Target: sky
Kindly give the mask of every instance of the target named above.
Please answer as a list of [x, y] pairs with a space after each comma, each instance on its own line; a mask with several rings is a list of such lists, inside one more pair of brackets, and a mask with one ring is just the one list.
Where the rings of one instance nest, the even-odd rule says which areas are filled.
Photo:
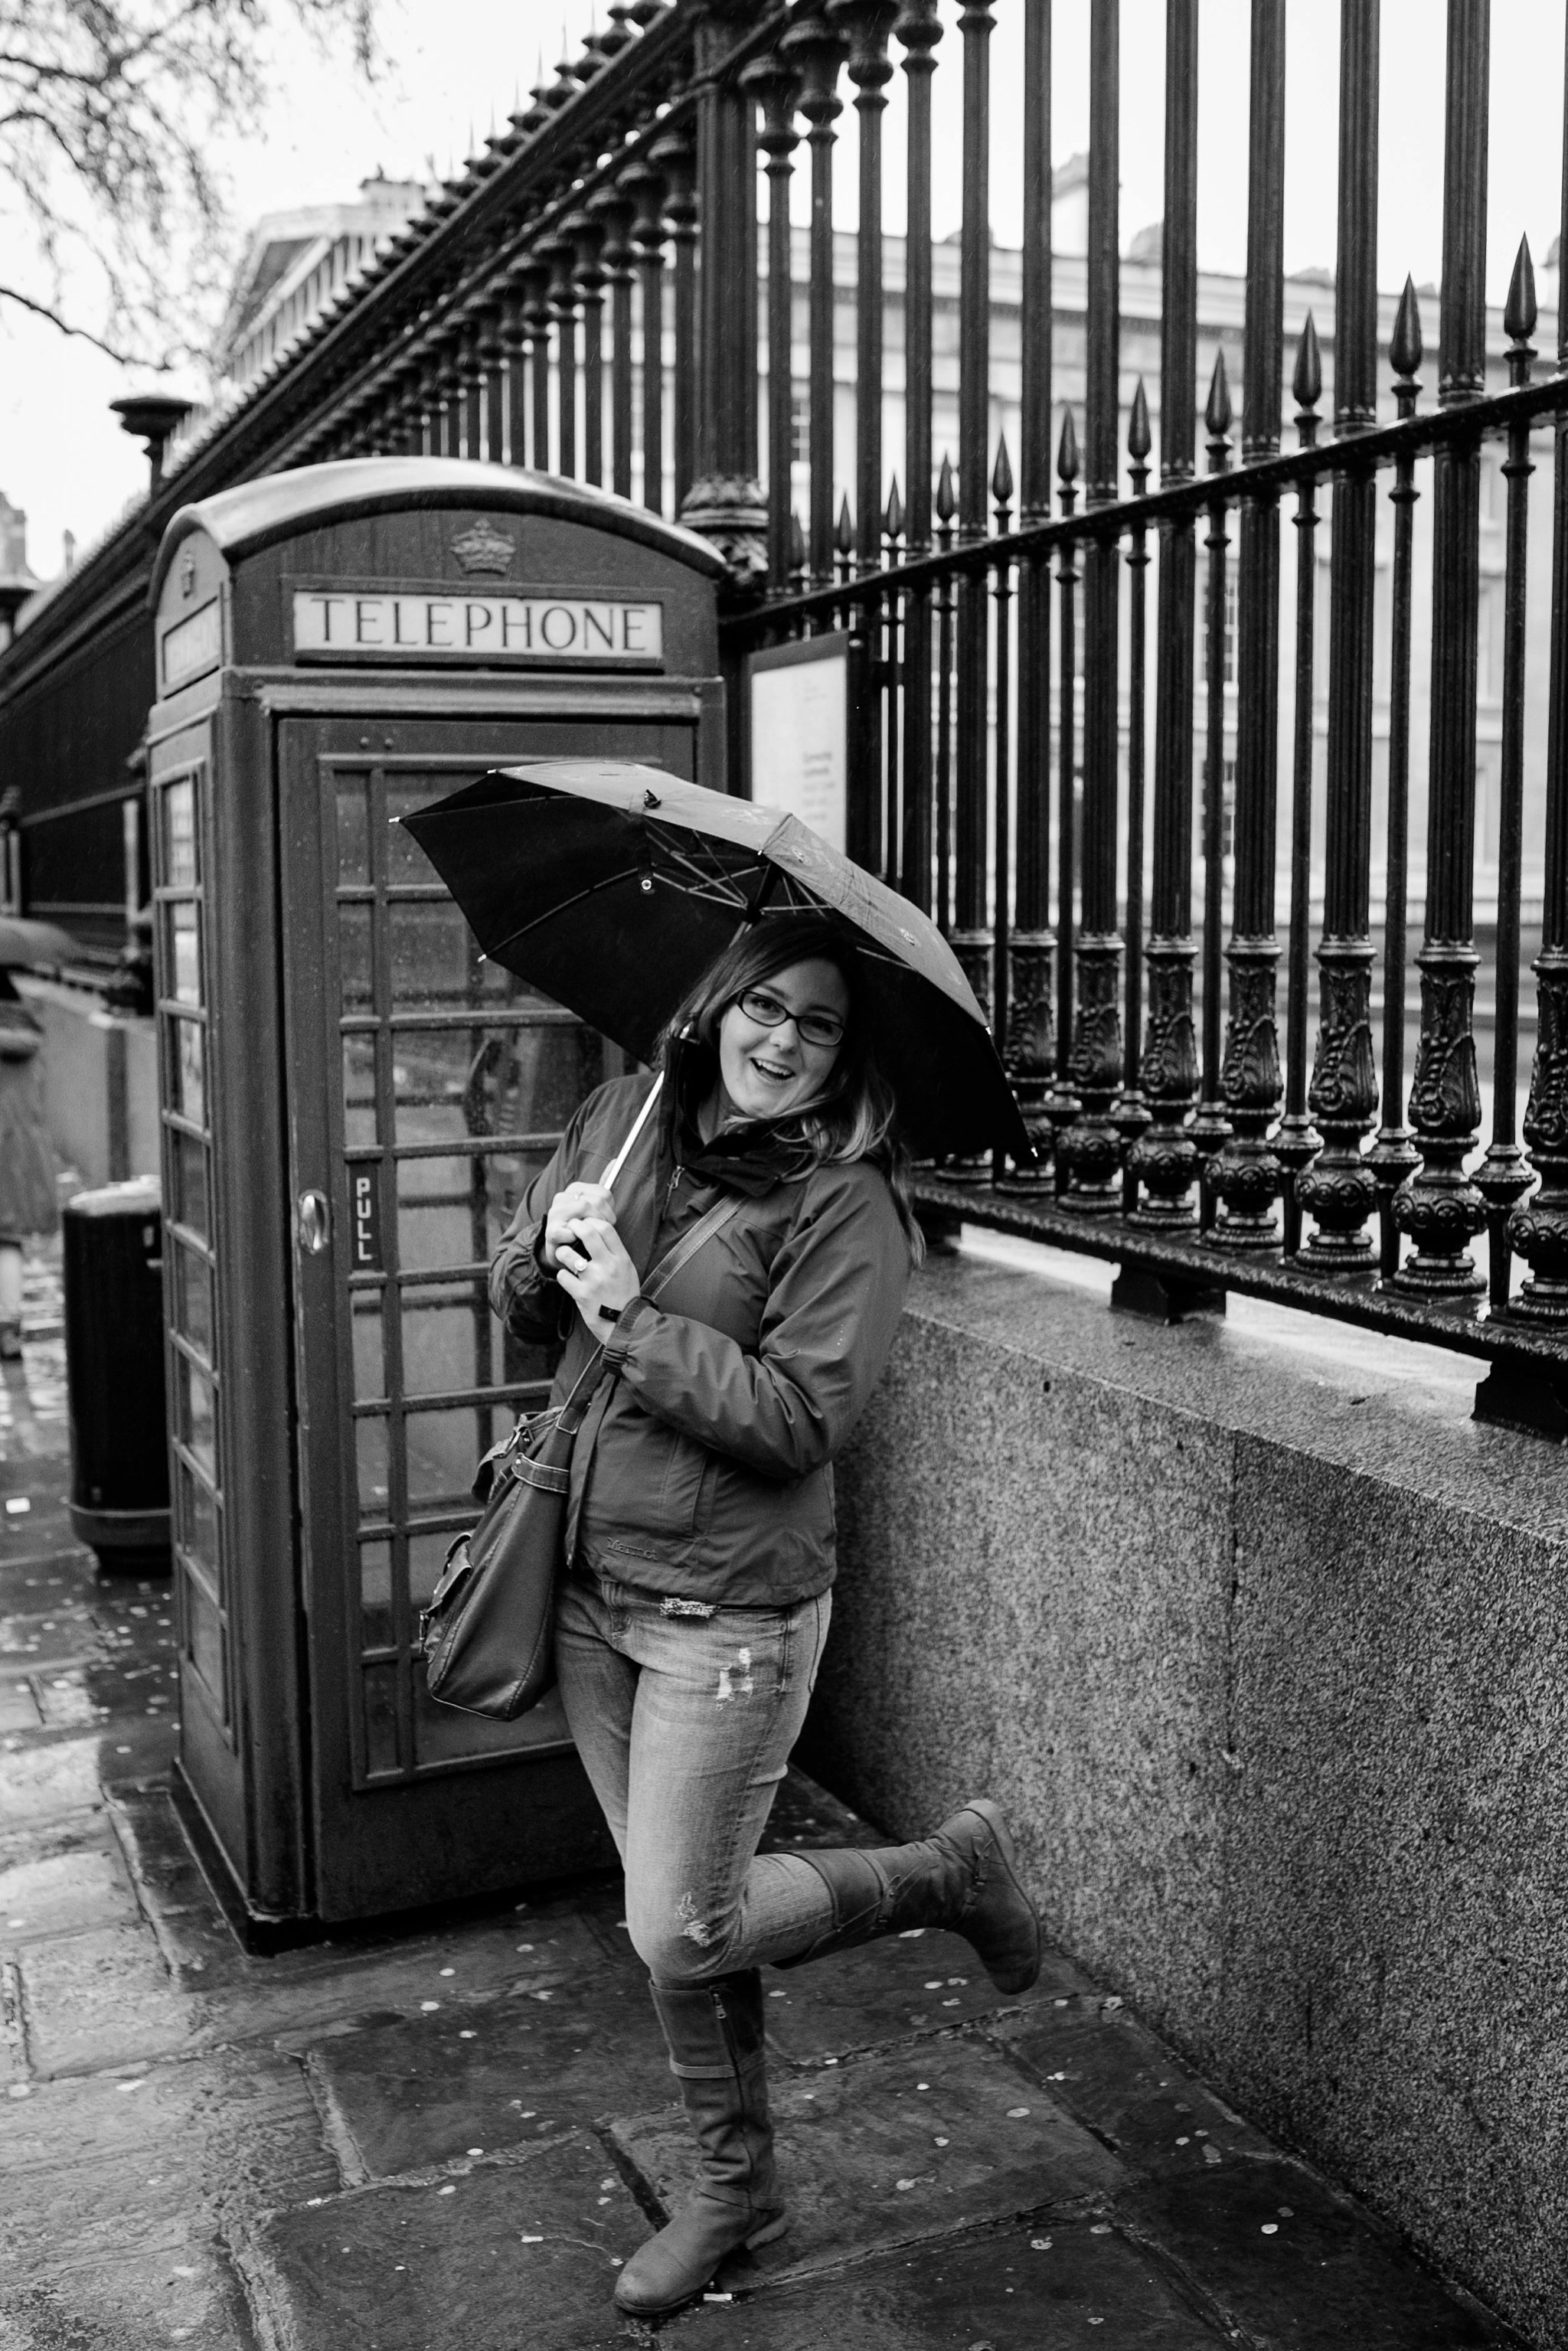
[[[562, 55], [563, 30], [574, 51], [595, 18], [595, 0], [382, 0], [382, 70], [367, 85], [342, 47], [325, 57], [301, 33], [280, 31], [271, 55], [274, 97], [259, 127], [216, 154], [236, 220], [246, 225], [268, 210], [351, 199], [361, 180], [380, 169], [393, 180], [443, 173], [513, 107], [517, 92]], [[85, 549], [145, 485], [145, 455], [107, 413], [110, 399], [149, 386], [86, 345], [0, 306], [0, 490], [28, 512], [30, 562], [43, 578], [59, 570], [62, 531], [69, 528]], [[1563, 141], [1563, 0], [1493, 0], [1488, 292], [1501, 301], [1521, 234], [1528, 234], [1538, 268], [1556, 231]], [[1387, 287], [1439, 278], [1445, 8], [1438, 0], [1383, 0], [1379, 281]], [[1289, 0], [1285, 266], [1333, 266], [1337, 92], [1337, 0]], [[1201, 266], [1240, 274], [1245, 260], [1249, 0], [1201, 0], [1198, 242]], [[1161, 216], [1165, 0], [1122, 0], [1121, 242]], [[1019, 241], [1022, 142], [1020, 0], [998, 0], [992, 47], [992, 234], [1003, 245]], [[1051, 150], [1056, 162], [1088, 145], [1088, 0], [1055, 0]], [[936, 52], [934, 225], [938, 237], [958, 225], [961, 126], [957, 0], [941, 0], [946, 36]], [[902, 230], [903, 76], [894, 76], [885, 126], [887, 230]], [[854, 225], [855, 118], [846, 106], [835, 175], [839, 225]], [[797, 218], [806, 176], [796, 172]]]

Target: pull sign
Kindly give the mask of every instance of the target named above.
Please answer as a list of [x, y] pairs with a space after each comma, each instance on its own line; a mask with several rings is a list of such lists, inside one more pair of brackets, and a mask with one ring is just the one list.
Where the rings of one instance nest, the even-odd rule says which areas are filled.
[[353, 1271], [382, 1271], [379, 1169], [368, 1166], [353, 1166], [350, 1170], [351, 1229], [352, 1233], [351, 1260]]

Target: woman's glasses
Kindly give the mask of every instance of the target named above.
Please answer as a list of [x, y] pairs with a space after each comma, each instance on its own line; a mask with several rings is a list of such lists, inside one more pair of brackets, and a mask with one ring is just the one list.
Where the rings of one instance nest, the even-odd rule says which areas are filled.
[[744, 990], [737, 1001], [746, 1017], [769, 1030], [792, 1019], [802, 1043], [821, 1049], [838, 1047], [845, 1033], [845, 1022], [831, 1013], [810, 1010], [798, 1014], [773, 995], [761, 987]]

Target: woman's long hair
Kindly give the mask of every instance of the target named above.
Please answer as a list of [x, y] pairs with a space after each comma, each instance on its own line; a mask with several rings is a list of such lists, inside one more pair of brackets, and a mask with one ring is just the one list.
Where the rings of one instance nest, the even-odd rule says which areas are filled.
[[797, 963], [819, 957], [832, 964], [843, 977], [850, 999], [844, 1036], [824, 1091], [782, 1122], [797, 1129], [815, 1165], [869, 1160], [884, 1174], [915, 1261], [924, 1257], [924, 1238], [915, 1213], [910, 1155], [899, 1132], [896, 1099], [876, 1059], [867, 1016], [867, 995], [862, 955], [847, 927], [824, 914], [766, 915], [744, 931], [716, 957], [674, 1013], [664, 1032], [664, 1063], [668, 1067], [674, 1044], [682, 1038], [697, 1041], [717, 1055], [720, 1025], [727, 1011], [745, 991]]

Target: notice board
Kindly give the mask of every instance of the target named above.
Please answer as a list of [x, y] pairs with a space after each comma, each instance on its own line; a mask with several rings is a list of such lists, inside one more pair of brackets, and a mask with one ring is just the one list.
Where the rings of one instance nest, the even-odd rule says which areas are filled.
[[768, 649], [747, 658], [751, 799], [795, 815], [841, 853], [846, 849], [852, 638], [841, 631]]

